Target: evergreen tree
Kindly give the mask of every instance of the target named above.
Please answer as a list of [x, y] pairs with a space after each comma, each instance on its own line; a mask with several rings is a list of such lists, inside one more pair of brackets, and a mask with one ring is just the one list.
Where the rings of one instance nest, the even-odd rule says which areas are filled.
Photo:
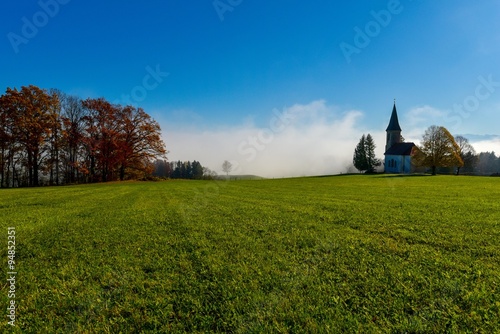
[[181, 161], [177, 161], [179, 162], [176, 162], [174, 170], [172, 174], [172, 178], [175, 179], [182, 178], [181, 169], [181, 165], [182, 165]]
[[196, 161], [193, 161], [192, 166], [192, 172], [193, 178], [198, 180], [203, 178], [203, 167], [200, 162]]
[[185, 178], [188, 179], [192, 179], [193, 177], [192, 170], [192, 166], [190, 161], [187, 161], [187, 163], [185, 163], [186, 169], [185, 174]]
[[375, 172], [375, 168], [381, 165], [381, 161], [375, 157], [375, 150], [376, 146], [371, 135], [369, 134], [368, 134], [365, 139], [364, 147], [367, 171], [367, 172], [371, 173]]
[[180, 178], [185, 179], [187, 179], [188, 178], [187, 169], [186, 163], [181, 163], [180, 166]]
[[357, 169], [361, 172], [365, 171], [369, 173], [374, 172], [376, 167], [381, 165], [381, 161], [375, 157], [375, 150], [376, 146], [371, 135], [369, 134], [366, 136], [363, 134], [358, 144], [355, 149], [353, 159], [353, 163], [356, 169]]
[[360, 140], [355, 149], [353, 159], [353, 163], [356, 169], [358, 169], [360, 172], [365, 171], [369, 169], [366, 153], [365, 149], [366, 147], [366, 139], [364, 134], [363, 134]]
[[490, 175], [499, 171], [500, 164], [499, 162], [500, 160], [496, 156], [495, 152], [482, 152], [478, 155], [477, 160], [477, 172], [482, 175]]

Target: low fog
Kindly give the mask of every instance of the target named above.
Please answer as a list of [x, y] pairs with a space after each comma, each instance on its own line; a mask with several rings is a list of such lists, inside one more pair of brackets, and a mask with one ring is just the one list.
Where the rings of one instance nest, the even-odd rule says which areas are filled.
[[[168, 161], [200, 161], [202, 165], [222, 175], [222, 164], [226, 159], [233, 164], [232, 175], [251, 174], [269, 178], [336, 174], [356, 171], [352, 165], [352, 158], [354, 149], [362, 134], [371, 133], [377, 146], [376, 153], [378, 158], [383, 159], [385, 140], [385, 129], [390, 117], [390, 107], [386, 118], [377, 122], [381, 126], [376, 129], [366, 128], [361, 121], [368, 116], [360, 110], [342, 110], [335, 106], [330, 106], [322, 99], [304, 105], [298, 104], [279, 110], [270, 110], [268, 120], [265, 126], [257, 127], [251, 121], [243, 125], [221, 128], [209, 131], [190, 126], [185, 127], [164, 125], [164, 138], [169, 152]], [[405, 114], [398, 110], [403, 135], [407, 141], [412, 141], [418, 144], [426, 128], [435, 123], [446, 127], [444, 113], [427, 106], [414, 108]], [[487, 137], [475, 142], [471, 140], [477, 151], [493, 151], [500, 152], [500, 141], [498, 137]], [[453, 127], [450, 123], [449, 129], [453, 134]]]

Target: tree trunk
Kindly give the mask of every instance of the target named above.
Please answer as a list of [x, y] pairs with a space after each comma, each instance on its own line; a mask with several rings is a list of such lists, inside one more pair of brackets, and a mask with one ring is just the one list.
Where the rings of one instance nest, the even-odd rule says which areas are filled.
[[120, 181], [123, 181], [124, 180], [125, 172], [125, 167], [123, 163], [120, 168]]
[[33, 166], [33, 186], [37, 187], [38, 185], [39, 187], [39, 180], [38, 176], [39, 172], [39, 165], [37, 159], [38, 158], [35, 158]]
[[60, 174], [59, 167], [59, 152], [57, 147], [56, 149], [56, 154], [55, 152], [56, 157], [55, 162], [56, 163], [55, 170], [56, 177], [55, 178], [56, 185], [59, 185], [59, 172]]
[[[11, 163], [13, 166], [13, 156], [11, 152], [9, 152], [9, 155], [7, 163], [6, 172], [7, 170], [6, 177], [6, 185], [7, 189], [9, 187], [9, 183], [11, 179], [10, 174], [11, 176]], [[12, 182], [12, 187], [14, 187], [13, 180]]]
[[102, 176], [102, 182], [107, 182], [108, 173], [108, 169], [107, 164], [106, 162], [101, 170]]
[[32, 152], [30, 151], [27, 152], [28, 158], [28, 184], [29, 186], [33, 186], [33, 163]]
[[96, 157], [92, 156], [90, 158], [90, 182], [95, 182], [95, 158]]
[[50, 170], [49, 185], [52, 186], [54, 182], [54, 180], [53, 182], [54, 178], [54, 167], [52, 162], [51, 164]]

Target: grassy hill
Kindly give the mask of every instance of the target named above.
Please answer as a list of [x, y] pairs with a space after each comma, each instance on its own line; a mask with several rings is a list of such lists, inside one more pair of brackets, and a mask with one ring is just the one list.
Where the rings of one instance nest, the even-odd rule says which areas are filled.
[[[400, 177], [381, 175], [342, 176], [230, 182], [224, 181], [189, 181], [137, 182], [31, 189], [0, 190], [0, 224], [5, 236], [0, 251], [7, 274], [7, 227], [16, 227], [16, 332], [30, 333], [79, 332], [113, 333], [124, 332], [361, 332], [499, 332], [500, 325], [500, 178], [438, 176]], [[0, 301], [6, 313], [8, 285], [3, 283]], [[3, 330], [11, 330], [4, 315]]]

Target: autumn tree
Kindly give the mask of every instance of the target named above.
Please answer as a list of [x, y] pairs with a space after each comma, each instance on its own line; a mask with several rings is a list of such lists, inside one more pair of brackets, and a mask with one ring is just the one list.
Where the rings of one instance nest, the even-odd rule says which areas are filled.
[[416, 166], [422, 166], [431, 167], [433, 176], [434, 174], [435, 176], [437, 167], [444, 167], [463, 166], [463, 161], [460, 155], [460, 149], [453, 137], [447, 129], [441, 126], [437, 126], [433, 125], [426, 130], [423, 139], [421, 146], [414, 150], [413, 161]]
[[0, 96], [0, 187], [11, 187], [27, 185], [27, 177], [23, 177], [24, 173], [22, 163], [26, 161], [26, 155], [18, 139], [20, 134], [19, 121], [19, 114], [13, 104], [16, 100], [12, 91], [11, 93]]
[[82, 102], [83, 107], [86, 109], [88, 114], [84, 117], [85, 123], [85, 132], [84, 141], [86, 145], [87, 153], [88, 173], [92, 182], [100, 180], [106, 182], [113, 179], [113, 172], [116, 171], [122, 157], [119, 145], [123, 140], [120, 135], [120, 125], [118, 121], [120, 116], [118, 107], [113, 105], [104, 99], [100, 98], [98, 99], [88, 99]]
[[6, 96], [2, 95], [0, 98], [0, 187], [8, 187], [11, 180], [11, 168], [13, 168], [14, 159], [14, 155], [16, 152], [16, 148], [14, 134], [14, 121], [13, 114], [10, 113], [10, 99]]
[[144, 173], [151, 173], [154, 160], [159, 157], [164, 157], [167, 153], [164, 142], [161, 137], [161, 130], [159, 124], [154, 120], [141, 108], [137, 108], [130, 106], [120, 108], [118, 120], [120, 123], [118, 138], [119, 166], [119, 174], [120, 180], [124, 180], [127, 169], [137, 171]]
[[74, 183], [79, 181], [83, 171], [83, 151], [84, 125], [85, 127], [84, 119], [86, 112], [82, 105], [82, 101], [77, 97], [65, 94], [60, 92], [59, 97], [61, 108], [61, 122], [63, 143], [62, 148], [62, 155], [65, 183]]
[[[0, 97], [0, 187], [17, 186], [38, 186], [41, 180], [53, 184], [80, 182], [91, 182], [143, 177], [153, 172], [155, 159], [166, 155], [167, 151], [161, 137], [160, 125], [142, 109], [129, 106], [114, 105], [102, 98], [82, 101], [78, 97], [69, 96], [55, 89], [48, 92], [33, 85], [19, 90], [8, 88], [5, 94]], [[195, 171], [191, 165], [189, 173]]]
[[25, 157], [24, 162], [27, 172], [27, 185], [32, 186], [38, 186], [40, 168], [46, 156], [48, 146], [46, 145], [50, 138], [58, 120], [56, 110], [58, 102], [57, 96], [35, 86], [31, 85], [27, 87], [23, 86], [20, 90], [7, 88], [6, 93], [3, 98], [4, 112], [8, 112], [11, 123], [13, 139], [20, 145]]
[[60, 179], [61, 155], [61, 148], [63, 145], [62, 126], [61, 119], [61, 102], [60, 98], [63, 93], [56, 89], [49, 90], [49, 95], [57, 97], [57, 102], [53, 106], [53, 110], [55, 121], [51, 123], [50, 136], [47, 143], [48, 154], [44, 171], [49, 174], [49, 185], [59, 185], [61, 180]]

